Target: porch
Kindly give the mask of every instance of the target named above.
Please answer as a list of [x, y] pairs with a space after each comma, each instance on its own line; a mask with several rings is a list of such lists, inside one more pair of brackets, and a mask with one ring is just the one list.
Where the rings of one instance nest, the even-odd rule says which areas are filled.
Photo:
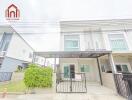
[[[92, 82], [94, 82], [100, 85], [101, 86], [105, 86], [109, 88], [114, 87], [112, 88], [115, 88], [112, 90], [116, 91], [115, 87], [114, 80], [112, 72], [114, 73], [115, 71], [113, 60], [113, 58], [111, 54], [111, 51], [101, 50], [103, 51], [68, 51], [50, 52], [35, 52], [34, 55], [35, 58], [35, 55], [40, 56], [47, 58], [55, 58], [55, 71], [57, 75], [56, 80], [56, 92], [67, 93], [86, 93], [89, 88], [87, 87], [87, 83]], [[71, 59], [83, 59], [81, 60], [88, 59], [94, 59], [93, 66], [90, 68], [95, 69], [97, 69], [92, 72], [92, 75], [94, 76], [90, 77], [89, 72], [87, 73], [83, 72], [80, 73], [79, 71], [80, 70], [76, 70], [77, 68], [76, 64], [75, 63], [75, 67], [73, 63], [71, 63], [68, 69], [66, 69], [70, 71], [64, 71], [62, 65], [62, 63], [66, 63], [62, 61], [59, 62], [59, 65], [61, 66], [56, 66], [56, 58], [63, 59], [70, 59], [69, 61], [73, 62], [72, 61]], [[102, 56], [106, 56], [108, 58], [109, 66], [111, 70], [112, 71], [108, 73], [110, 75], [107, 75], [107, 72], [105, 75], [102, 74], [101, 69], [100, 63], [100, 59]], [[110, 84], [112, 84], [111, 83], [105, 83], [104, 79], [103, 79], [104, 77], [111, 81], [112, 81], [112, 83], [113, 84], [109, 87], [110, 86], [106, 84]], [[89, 79], [94, 80], [96, 81], [89, 81]], [[75, 75], [78, 73], [79, 74], [79, 73], [82, 75]], [[86, 61], [88, 63], [90, 62], [91, 64], [91, 61], [88, 62]], [[85, 63], [84, 60], [83, 63]], [[79, 64], [78, 61], [77, 63]], [[62, 74], [64, 75], [59, 75]]]

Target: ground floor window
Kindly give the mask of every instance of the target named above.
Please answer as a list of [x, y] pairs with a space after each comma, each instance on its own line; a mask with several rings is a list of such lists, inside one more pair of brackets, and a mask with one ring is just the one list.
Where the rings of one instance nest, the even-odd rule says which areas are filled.
[[116, 67], [117, 72], [129, 72], [128, 66], [125, 64], [117, 64]]
[[89, 65], [85, 64], [81, 64], [80, 67], [80, 71], [83, 72], [90, 72], [90, 68]]

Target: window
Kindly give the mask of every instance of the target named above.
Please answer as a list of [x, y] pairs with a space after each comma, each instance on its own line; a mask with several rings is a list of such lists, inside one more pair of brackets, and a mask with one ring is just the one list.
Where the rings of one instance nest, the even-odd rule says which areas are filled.
[[123, 72], [129, 72], [127, 65], [122, 65]]
[[116, 68], [118, 72], [121, 72], [122, 71], [121, 66], [122, 65], [116, 65]]
[[78, 51], [79, 49], [79, 36], [77, 35], [65, 35], [64, 38], [64, 50], [69, 51]]
[[129, 72], [128, 67], [127, 65], [123, 64], [122, 65], [120, 64], [115, 66], [117, 67], [116, 68], [117, 72]]
[[89, 66], [85, 64], [81, 64], [80, 67], [80, 71], [83, 72], [90, 72], [90, 67]]
[[12, 33], [4, 33], [2, 39], [0, 43], [0, 50], [2, 51], [6, 51], [8, 48], [12, 35]]
[[112, 50], [117, 51], [121, 51], [128, 50], [128, 47], [123, 34], [110, 34], [108, 35], [111, 47]]

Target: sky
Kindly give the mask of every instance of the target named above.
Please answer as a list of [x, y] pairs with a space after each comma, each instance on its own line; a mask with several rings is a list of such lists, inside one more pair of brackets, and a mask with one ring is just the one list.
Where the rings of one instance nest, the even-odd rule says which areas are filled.
[[[123, 19], [132, 18], [132, 1], [130, 0], [0, 0], [0, 25], [9, 24], [19, 33], [20, 33], [23, 38], [37, 51], [59, 51], [60, 41], [60, 35], [59, 37], [60, 30], [59, 23], [60, 21], [75, 20], [88, 20], [117, 19]], [[5, 19], [5, 10], [10, 4], [15, 4], [20, 10], [20, 20], [10, 22]]]

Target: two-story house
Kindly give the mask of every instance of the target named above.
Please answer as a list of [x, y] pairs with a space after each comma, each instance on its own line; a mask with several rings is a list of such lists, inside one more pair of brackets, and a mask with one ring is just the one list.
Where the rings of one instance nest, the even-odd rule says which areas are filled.
[[[112, 52], [112, 54], [110, 57], [107, 55], [95, 57], [92, 57], [96, 54], [92, 53], [89, 56], [85, 57], [85, 53], [84, 53], [84, 57], [63, 57], [59, 59], [60, 65], [60, 73], [64, 73], [64, 77], [69, 77], [71, 71], [70, 70], [75, 73], [86, 73], [86, 78], [88, 82], [94, 82], [99, 83], [101, 80], [101, 84], [102, 84], [107, 87], [115, 89], [114, 79], [113, 76], [112, 71], [113, 73], [117, 73], [126, 72], [124, 73], [132, 72], [132, 20], [124, 19], [120, 19], [122, 20], [99, 20], [79, 21], [64, 21], [60, 22], [61, 38], [61, 51], [67, 52], [71, 52], [71, 55], [75, 56], [74, 52], [82, 53], [83, 56], [83, 52], [100, 52], [103, 53], [107, 51]], [[109, 58], [111, 58], [113, 66], [114, 67], [111, 67]], [[73, 75], [73, 78], [77, 77]], [[94, 58], [99, 58], [98, 60]], [[99, 65], [100, 67], [97, 66]]]
[[[99, 84], [119, 92], [120, 91], [126, 91], [125, 84], [121, 83], [122, 79], [121, 77], [117, 85], [117, 80], [115, 77], [115, 75], [123, 73], [131, 73], [132, 71], [132, 19], [116, 19], [114, 20], [98, 20], [66, 21], [61, 21], [60, 24], [60, 51], [35, 52], [34, 55], [41, 56], [47, 58], [55, 58], [55, 66], [54, 66], [56, 70], [56, 91], [59, 92], [75, 92], [87, 92], [87, 86], [85, 85], [93, 83], [100, 85]], [[59, 64], [60, 65], [56, 66], [56, 58], [60, 59], [59, 60]], [[119, 82], [122, 88], [119, 88], [119, 91], [115, 89], [117, 89], [119, 85]], [[126, 92], [121, 92], [124, 93], [126, 96]]]
[[[24, 40], [22, 36], [17, 33], [11, 26], [0, 26], [0, 81], [9, 80], [11, 76], [11, 73], [17, 70], [18, 66], [25, 67], [30, 63], [34, 62], [33, 61], [33, 53], [35, 50]], [[44, 58], [38, 56], [34, 63], [41, 65], [44, 65]]]

